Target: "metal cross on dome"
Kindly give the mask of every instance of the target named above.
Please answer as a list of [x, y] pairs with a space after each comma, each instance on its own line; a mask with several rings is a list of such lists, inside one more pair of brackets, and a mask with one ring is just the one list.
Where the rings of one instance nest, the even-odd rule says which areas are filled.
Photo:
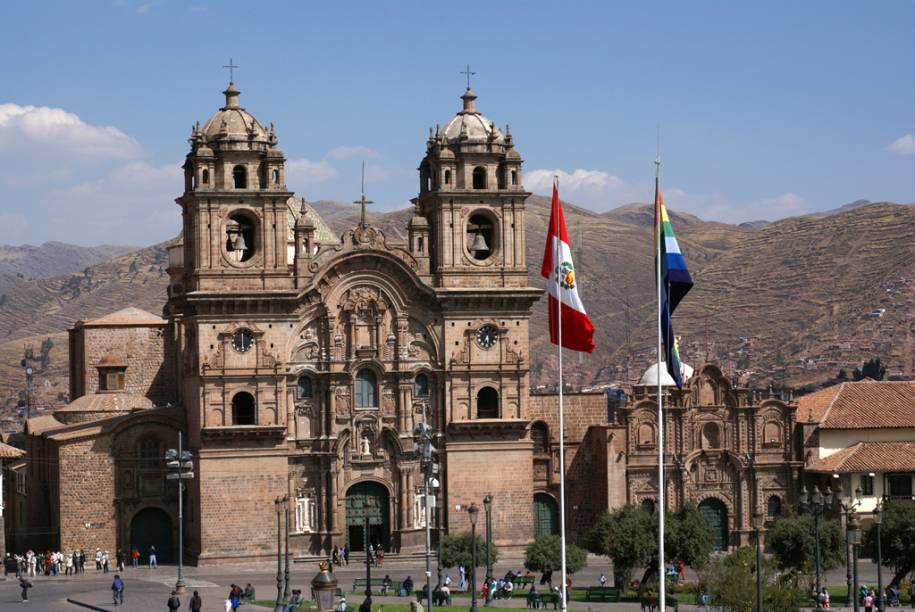
[[471, 76], [476, 74], [476, 72], [471, 71], [468, 63], [465, 70], [460, 73], [466, 75], [467, 83], [467, 90], [471, 89]]
[[234, 83], [234, 69], [240, 68], [240, 66], [234, 65], [232, 57], [228, 65], [222, 66], [230, 71], [230, 82]]

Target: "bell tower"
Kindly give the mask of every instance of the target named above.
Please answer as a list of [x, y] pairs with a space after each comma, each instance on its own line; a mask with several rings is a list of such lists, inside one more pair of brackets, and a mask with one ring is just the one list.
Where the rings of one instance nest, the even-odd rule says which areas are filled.
[[272, 123], [268, 130], [252, 115], [239, 105], [240, 92], [231, 81], [225, 91], [225, 104], [201, 128], [199, 122], [192, 127], [190, 142], [191, 150], [185, 159], [185, 193], [176, 200], [182, 207], [184, 248], [183, 253], [184, 284], [178, 288], [186, 292], [199, 291], [223, 292], [291, 288], [292, 281], [288, 271], [286, 203], [291, 194], [285, 186], [284, 155], [277, 146], [277, 139]]
[[463, 108], [444, 126], [430, 131], [425, 156], [420, 165], [420, 195], [415, 201], [419, 214], [429, 220], [431, 237], [429, 246], [434, 283], [441, 287], [523, 287], [527, 285], [524, 236], [524, 203], [527, 195], [521, 184], [521, 157], [514, 147], [510, 131], [507, 125], [504, 134], [493, 122], [476, 110], [476, 96], [468, 85], [462, 98]]

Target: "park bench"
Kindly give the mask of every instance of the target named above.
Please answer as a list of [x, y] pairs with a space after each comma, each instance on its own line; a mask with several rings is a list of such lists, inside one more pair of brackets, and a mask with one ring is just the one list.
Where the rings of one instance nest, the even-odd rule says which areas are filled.
[[559, 593], [547, 591], [542, 592], [538, 592], [539, 601], [542, 608], [546, 608], [547, 604], [552, 604], [554, 610], [558, 608], [560, 602], [560, 598]]
[[528, 589], [534, 582], [534, 576], [516, 575], [511, 582], [512, 582], [516, 590], [522, 587]]
[[621, 590], [616, 587], [600, 586], [593, 586], [585, 588], [585, 597], [586, 601], [605, 601], [620, 602]]
[[[416, 600], [420, 603], [426, 603], [426, 598], [424, 594], [423, 590], [416, 590], [415, 593]], [[433, 589], [432, 596], [434, 605], [442, 605], [439, 603], [441, 600], [441, 596], [437, 597], [437, 591]], [[449, 594], [445, 598], [445, 605], [452, 606], [452, 595], [449, 590]]]
[[[353, 587], [352, 592], [357, 593], [364, 591], [367, 585], [367, 579], [363, 578], [358, 578], [353, 581]], [[399, 595], [402, 587], [402, 581], [393, 581], [392, 579], [387, 595]], [[383, 586], [384, 578], [372, 578], [370, 586], [374, 592], [380, 594]]]

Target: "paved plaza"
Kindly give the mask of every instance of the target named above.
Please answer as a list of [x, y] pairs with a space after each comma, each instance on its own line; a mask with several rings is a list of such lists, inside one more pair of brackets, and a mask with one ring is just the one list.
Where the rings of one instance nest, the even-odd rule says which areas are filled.
[[[109, 586], [114, 574], [105, 575], [90, 568], [83, 576], [35, 577], [29, 603], [20, 603], [18, 582], [12, 577], [0, 581], [0, 611], [27, 607], [44, 612], [75, 611], [82, 609], [114, 610]], [[234, 582], [242, 586], [250, 582], [256, 588], [258, 599], [269, 599], [276, 596], [276, 565], [267, 563], [185, 568], [185, 575], [190, 591], [182, 600], [182, 611], [186, 610], [186, 603], [193, 589], [199, 591], [204, 603], [203, 611], [221, 612], [229, 585]], [[177, 575], [176, 566], [163, 566], [156, 570], [145, 568], [133, 569], [128, 567], [122, 576], [126, 584], [124, 605], [117, 608], [125, 612], [143, 612], [151, 610], [166, 610], [166, 602]], [[419, 589], [424, 581], [424, 561], [418, 558], [400, 559], [389, 557], [382, 568], [372, 568], [372, 577], [381, 577], [387, 573], [395, 580], [401, 580], [410, 575]], [[350, 593], [354, 579], [365, 576], [364, 566], [353, 562], [347, 567], [340, 568], [335, 572], [351, 606], [358, 607], [364, 595]], [[608, 572], [606, 559], [590, 555], [588, 566], [573, 577], [575, 586], [596, 585], [601, 572]], [[308, 597], [311, 580], [318, 571], [317, 563], [296, 563], [291, 568], [291, 588], [300, 588]], [[568, 608], [574, 610], [639, 611], [639, 605], [628, 603], [610, 603], [572, 602]], [[495, 567], [496, 574], [523, 570], [521, 559], [508, 557]], [[876, 567], [868, 561], [862, 561], [859, 566], [861, 581], [876, 585]], [[841, 568], [828, 572], [828, 585], [845, 584], [845, 570]], [[408, 602], [406, 598], [372, 596], [376, 605]], [[525, 608], [523, 597], [499, 602], [499, 607]], [[455, 597], [455, 605], [471, 604], [468, 598]], [[679, 609], [688, 612], [696, 610], [695, 606], [684, 605]], [[250, 604], [242, 607], [253, 611], [261, 608]], [[451, 575], [456, 585], [457, 573], [453, 569]], [[884, 578], [889, 579], [889, 571], [885, 569]], [[833, 610], [851, 610], [834, 606]]]

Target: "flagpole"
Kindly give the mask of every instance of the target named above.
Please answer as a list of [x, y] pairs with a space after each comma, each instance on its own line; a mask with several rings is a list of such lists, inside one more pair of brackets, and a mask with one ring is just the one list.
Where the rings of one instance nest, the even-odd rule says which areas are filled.
[[656, 169], [655, 212], [656, 216], [655, 235], [656, 271], [658, 306], [657, 345], [657, 357], [656, 374], [657, 378], [658, 434], [658, 560], [659, 586], [659, 610], [665, 610], [666, 602], [664, 539], [665, 524], [664, 519], [665, 514], [664, 441], [663, 397], [661, 360], [662, 354], [662, 310], [661, 287], [661, 244], [663, 229], [663, 222], [661, 216], [659, 190], [660, 155], [655, 159]]
[[[557, 329], [559, 368], [559, 464], [560, 486], [560, 537], [561, 559], [561, 589], [562, 611], [567, 610], [567, 586], [565, 511], [564, 460], [564, 421], [563, 398], [564, 391], [562, 349], [562, 295], [563, 287], [562, 282], [557, 282]], [[554, 190], [557, 195], [558, 206], [554, 211], [555, 222], [554, 247], [554, 270], [559, 270], [561, 266], [560, 256], [561, 233], [560, 218], [561, 202], [558, 197], [558, 187], [559, 177], [554, 176]]]

